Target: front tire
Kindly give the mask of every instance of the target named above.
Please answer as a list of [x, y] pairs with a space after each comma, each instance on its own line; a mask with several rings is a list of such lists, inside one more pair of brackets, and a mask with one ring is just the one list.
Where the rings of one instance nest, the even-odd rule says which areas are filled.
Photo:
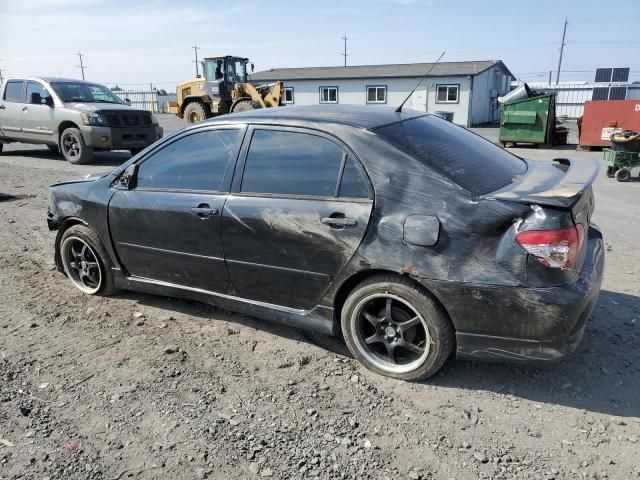
[[93, 148], [86, 145], [80, 129], [73, 127], [64, 130], [61, 135], [60, 140], [60, 149], [65, 159], [72, 164], [84, 164], [89, 162], [93, 156]]
[[197, 123], [204, 120], [208, 118], [207, 111], [208, 110], [203, 103], [196, 101], [192, 101], [185, 107], [183, 117], [187, 123], [192, 124]]
[[342, 332], [346, 343], [352, 354], [367, 368], [379, 374], [398, 379], [413, 381], [429, 378], [439, 370], [453, 351], [454, 343], [454, 330], [447, 316], [440, 306], [425, 290], [407, 278], [391, 275], [379, 275], [361, 282], [349, 295], [342, 308], [341, 321]]
[[116, 291], [112, 272], [113, 265], [104, 247], [95, 232], [85, 225], [74, 225], [67, 229], [63, 234], [60, 241], [60, 256], [66, 275], [79, 290], [90, 295], [110, 295]]

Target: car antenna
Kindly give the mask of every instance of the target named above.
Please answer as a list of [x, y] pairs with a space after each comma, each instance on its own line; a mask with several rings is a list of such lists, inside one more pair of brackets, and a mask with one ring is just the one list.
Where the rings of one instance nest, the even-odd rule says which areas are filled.
[[439, 62], [446, 52], [443, 51], [436, 61], [422, 78], [420, 81], [403, 101], [403, 102], [393, 111], [398, 113], [402, 112], [402, 109], [407, 100], [411, 97], [416, 90], [428, 76], [435, 67]]

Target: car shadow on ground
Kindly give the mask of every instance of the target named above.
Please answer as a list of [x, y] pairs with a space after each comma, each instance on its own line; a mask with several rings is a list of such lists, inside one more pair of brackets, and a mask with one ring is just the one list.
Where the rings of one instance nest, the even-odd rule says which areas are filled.
[[[118, 166], [130, 159], [132, 155], [127, 151], [97, 151], [90, 162], [85, 165], [95, 165]], [[39, 159], [66, 162], [66, 159], [59, 153], [52, 152], [47, 149], [30, 149], [20, 149], [5, 150], [2, 154], [19, 157], [21, 156]]]
[[[581, 345], [573, 355], [559, 363], [542, 366], [450, 360], [439, 373], [424, 382], [430, 385], [459, 390], [481, 390], [498, 393], [532, 401], [625, 417], [640, 417], [640, 297], [608, 291], [602, 291], [597, 305], [590, 319]], [[124, 292], [119, 295], [146, 305], [205, 319], [214, 319], [261, 330], [281, 337], [316, 345], [335, 354], [352, 357], [341, 338], [307, 332], [287, 326], [231, 312], [194, 301], [176, 299], [133, 292]]]
[[432, 385], [465, 390], [482, 390], [505, 394], [532, 401], [565, 406], [588, 411], [626, 417], [640, 417], [640, 313], [640, 297], [611, 291], [601, 291], [599, 301], [588, 323], [582, 343], [573, 355], [559, 363], [542, 366], [464, 361], [448, 362], [440, 373], [427, 382]]

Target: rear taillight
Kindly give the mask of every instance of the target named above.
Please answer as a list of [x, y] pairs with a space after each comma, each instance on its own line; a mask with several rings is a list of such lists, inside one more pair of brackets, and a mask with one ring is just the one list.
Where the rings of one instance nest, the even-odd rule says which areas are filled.
[[575, 264], [582, 249], [584, 238], [584, 227], [580, 223], [572, 227], [562, 229], [546, 230], [535, 230], [519, 232], [516, 236], [516, 242], [526, 251], [533, 256], [540, 263], [552, 268], [570, 268]]

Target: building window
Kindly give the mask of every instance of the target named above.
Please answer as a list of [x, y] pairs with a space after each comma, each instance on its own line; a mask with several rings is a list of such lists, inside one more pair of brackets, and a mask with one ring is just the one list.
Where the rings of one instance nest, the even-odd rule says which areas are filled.
[[285, 87], [284, 90], [284, 98], [283, 103], [286, 104], [293, 104], [294, 102], [294, 88], [292, 87]]
[[383, 104], [387, 103], [387, 86], [367, 86], [367, 103], [378, 103]]
[[319, 88], [320, 96], [320, 103], [338, 103], [338, 86], [332, 86], [328, 87], [326, 86], [322, 86]]
[[437, 85], [436, 88], [437, 95], [436, 98], [436, 103], [459, 103], [459, 85]]

